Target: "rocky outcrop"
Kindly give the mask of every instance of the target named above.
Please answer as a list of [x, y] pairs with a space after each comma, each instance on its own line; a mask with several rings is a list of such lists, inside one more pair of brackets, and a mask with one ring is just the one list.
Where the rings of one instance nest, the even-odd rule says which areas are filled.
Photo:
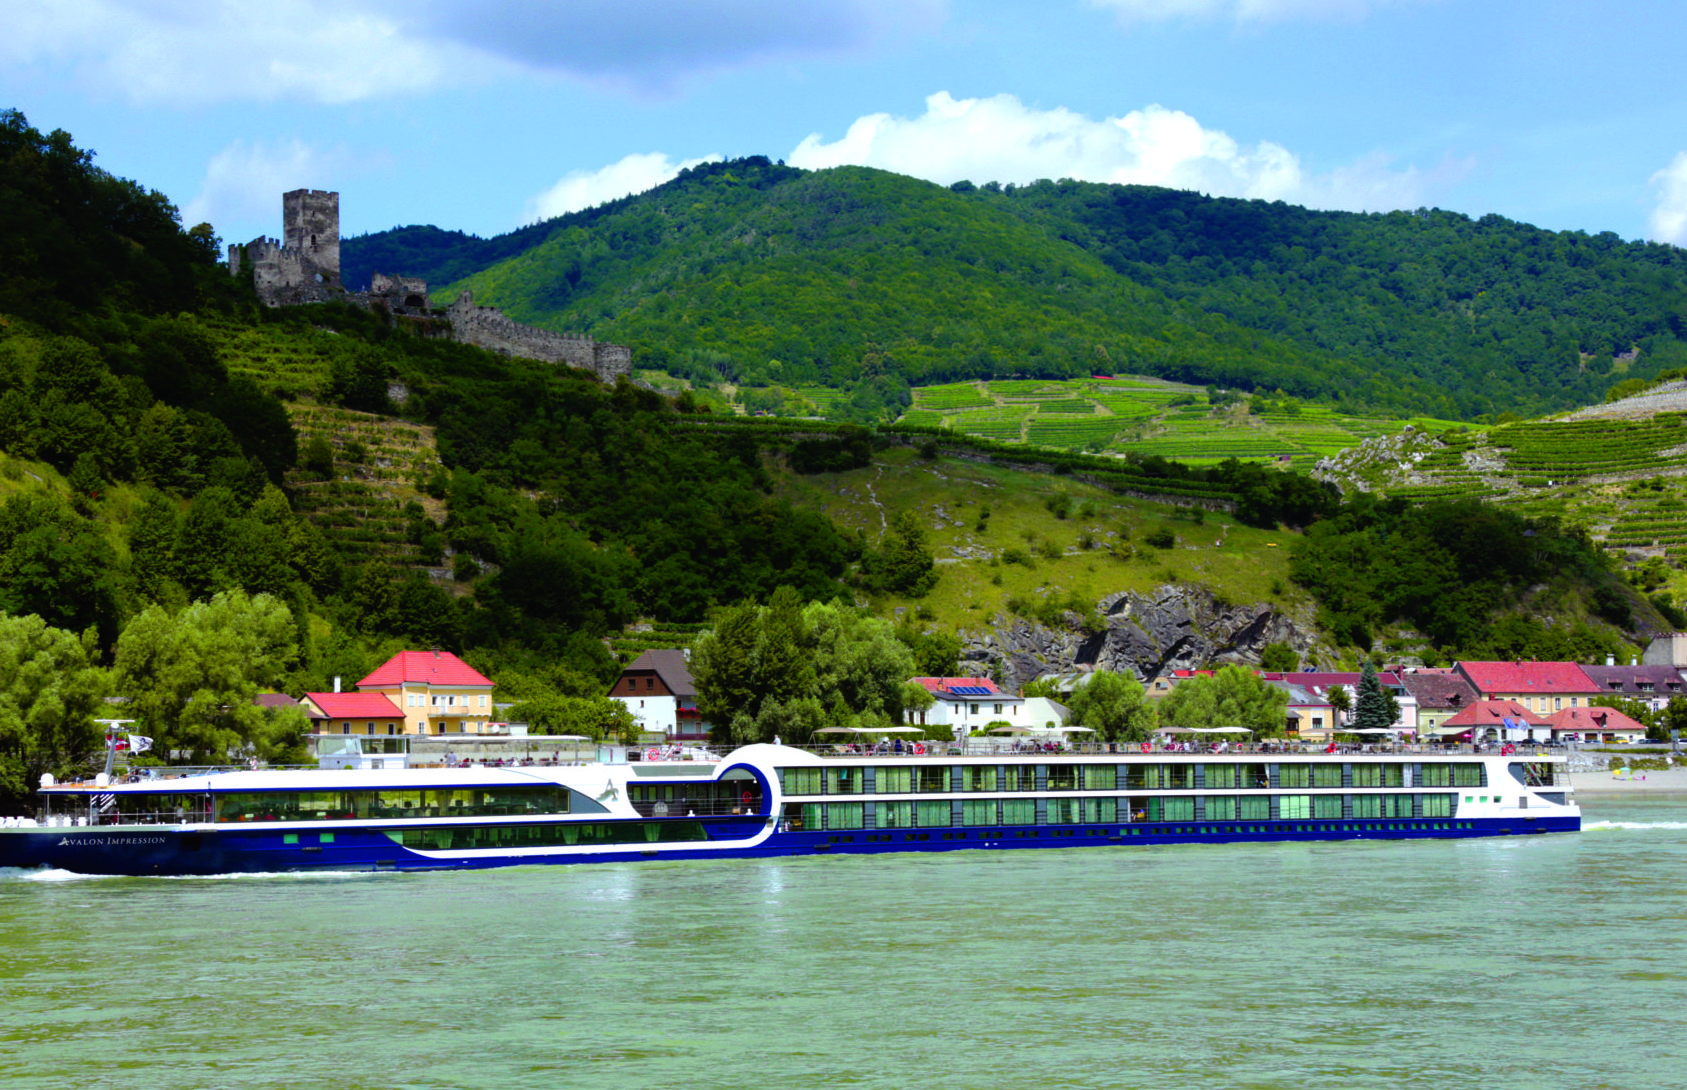
[[1239, 605], [1218, 600], [1207, 587], [1194, 584], [1168, 584], [1147, 595], [1123, 593], [1105, 598], [1098, 605], [1106, 626], [1098, 632], [1084, 631], [1084, 618], [1069, 613], [1067, 626], [1056, 629], [1022, 618], [999, 615], [990, 629], [961, 633], [963, 670], [982, 675], [1000, 671], [1004, 684], [1013, 689], [1043, 675], [1098, 668], [1118, 672], [1130, 671], [1143, 681], [1173, 669], [1199, 668], [1215, 663], [1257, 664], [1262, 649], [1271, 642], [1284, 642], [1305, 656], [1313, 648], [1314, 635], [1265, 603]]

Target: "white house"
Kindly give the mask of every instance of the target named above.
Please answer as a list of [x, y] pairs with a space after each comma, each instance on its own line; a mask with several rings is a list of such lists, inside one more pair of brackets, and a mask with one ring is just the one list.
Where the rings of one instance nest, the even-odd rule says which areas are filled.
[[1024, 698], [1004, 692], [991, 679], [974, 677], [917, 677], [912, 680], [926, 689], [936, 700], [930, 709], [915, 715], [915, 725], [948, 726], [956, 737], [984, 730], [989, 723], [1000, 720], [1015, 726], [1042, 728], [1042, 723], [1032, 723], [1027, 717]]

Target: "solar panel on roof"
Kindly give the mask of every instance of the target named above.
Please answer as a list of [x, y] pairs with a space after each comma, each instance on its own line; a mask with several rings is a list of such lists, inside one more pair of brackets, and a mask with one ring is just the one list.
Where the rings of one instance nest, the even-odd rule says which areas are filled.
[[980, 696], [989, 695], [991, 691], [989, 688], [980, 686], [959, 686], [951, 688], [951, 692], [957, 695]]

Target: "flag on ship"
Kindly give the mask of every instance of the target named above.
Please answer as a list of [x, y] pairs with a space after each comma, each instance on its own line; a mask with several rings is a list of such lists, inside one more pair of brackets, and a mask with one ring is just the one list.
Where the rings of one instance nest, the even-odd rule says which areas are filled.
[[126, 739], [127, 748], [134, 753], [140, 753], [150, 750], [153, 740], [149, 737], [141, 736], [134, 734], [127, 734]]

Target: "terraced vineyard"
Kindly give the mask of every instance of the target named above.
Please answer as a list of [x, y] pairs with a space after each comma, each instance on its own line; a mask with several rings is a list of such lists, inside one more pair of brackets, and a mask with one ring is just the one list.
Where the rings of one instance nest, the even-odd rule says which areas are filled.
[[1619, 553], [1687, 559], [1687, 413], [1672, 410], [1649, 417], [1581, 417], [1514, 423], [1488, 430], [1431, 431], [1407, 443], [1391, 440], [1342, 454], [1340, 478], [1363, 482], [1383, 494], [1415, 500], [1478, 498], [1533, 516], [1557, 518], [1585, 529], [1592, 539]]
[[[944, 427], [956, 432], [1006, 442], [1022, 441], [1035, 446], [1098, 453], [1138, 452], [1198, 464], [1212, 464], [1228, 458], [1289, 463], [1302, 468], [1365, 439], [1398, 430], [1402, 422], [1346, 417], [1322, 406], [1296, 405], [1256, 414], [1229, 406], [1213, 407], [1204, 388], [1148, 378], [1093, 378], [1076, 380], [1021, 379], [951, 384], [914, 389], [914, 405], [897, 423], [920, 427]], [[1429, 422], [1445, 429], [1447, 422]]]
[[442, 575], [443, 561], [436, 542], [430, 545], [422, 520], [434, 525], [444, 518], [444, 505], [421, 494], [415, 485], [438, 464], [431, 428], [398, 420], [336, 408], [294, 403], [287, 408], [303, 447], [312, 437], [324, 437], [335, 451], [335, 473], [328, 480], [316, 480], [297, 469], [288, 476], [295, 510], [320, 528], [344, 554], [360, 562], [426, 569]]

